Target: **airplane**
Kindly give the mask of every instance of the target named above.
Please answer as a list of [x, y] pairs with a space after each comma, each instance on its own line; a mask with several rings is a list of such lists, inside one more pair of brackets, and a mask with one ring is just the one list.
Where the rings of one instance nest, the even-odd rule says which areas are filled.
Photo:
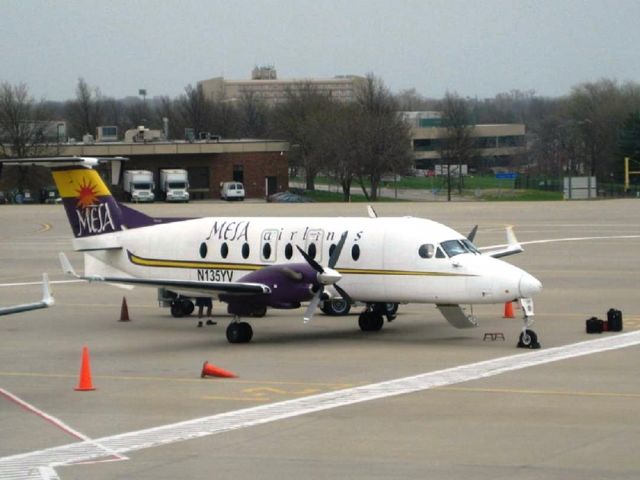
[[55, 302], [50, 290], [48, 277], [47, 273], [43, 273], [43, 278], [42, 283], [43, 287], [42, 300], [38, 302], [29, 303], [27, 304], [15, 305], [7, 307], [0, 307], [0, 316], [45, 308], [52, 306]]
[[542, 290], [542, 283], [529, 273], [500, 259], [524, 251], [511, 230], [507, 230], [508, 244], [482, 252], [472, 243], [476, 228], [467, 237], [444, 225], [427, 219], [408, 217], [377, 217], [373, 209], [363, 218], [317, 217], [258, 217], [154, 218], [116, 201], [95, 167], [110, 162], [112, 183], [117, 184], [124, 158], [62, 157], [25, 159], [0, 159], [6, 165], [37, 165], [49, 167], [61, 196], [73, 234], [73, 249], [84, 254], [84, 274], [76, 273], [65, 255], [59, 254], [63, 270], [79, 279], [125, 285], [155, 287], [171, 297], [171, 312], [176, 316], [192, 312], [194, 298], [209, 297], [226, 303], [228, 312], [234, 316], [225, 332], [229, 343], [246, 343], [251, 341], [254, 329], [243, 317], [263, 316], [267, 309], [294, 309], [309, 301], [303, 317], [305, 322], [311, 321], [319, 304], [337, 300], [367, 305], [358, 318], [359, 329], [368, 332], [377, 331], [393, 318], [392, 305], [402, 303], [435, 304], [447, 321], [456, 328], [477, 327], [477, 320], [463, 305], [506, 303], [519, 300], [523, 311], [523, 325], [518, 344], [519, 348], [540, 348], [537, 335], [530, 327], [534, 318], [533, 297]]

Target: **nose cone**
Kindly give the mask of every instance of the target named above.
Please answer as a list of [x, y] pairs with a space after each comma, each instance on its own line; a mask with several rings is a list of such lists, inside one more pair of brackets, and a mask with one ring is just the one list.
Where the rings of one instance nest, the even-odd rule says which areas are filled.
[[542, 285], [540, 281], [528, 273], [524, 273], [521, 277], [519, 283], [519, 288], [520, 296], [526, 298], [534, 296], [542, 290]]

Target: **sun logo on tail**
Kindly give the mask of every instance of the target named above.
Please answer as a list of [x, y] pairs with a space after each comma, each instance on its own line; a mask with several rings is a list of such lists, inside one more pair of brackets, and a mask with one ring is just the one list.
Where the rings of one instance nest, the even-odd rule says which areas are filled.
[[77, 207], [82, 208], [86, 208], [93, 205], [97, 202], [97, 187], [89, 181], [84, 177], [82, 177], [82, 182], [79, 187], [76, 191], [78, 200]]

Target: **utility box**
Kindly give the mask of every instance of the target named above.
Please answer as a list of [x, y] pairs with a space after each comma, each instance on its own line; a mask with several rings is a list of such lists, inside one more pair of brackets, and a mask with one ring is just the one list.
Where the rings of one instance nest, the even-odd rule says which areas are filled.
[[597, 191], [596, 176], [588, 176], [586, 177], [564, 177], [564, 189], [563, 194], [565, 200], [579, 200], [595, 198], [597, 197]]

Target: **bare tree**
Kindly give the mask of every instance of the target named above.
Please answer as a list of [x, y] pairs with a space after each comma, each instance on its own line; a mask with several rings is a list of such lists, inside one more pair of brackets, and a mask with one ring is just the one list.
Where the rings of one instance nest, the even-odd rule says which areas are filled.
[[[47, 124], [44, 120], [44, 110], [41, 103], [36, 103], [30, 95], [26, 84], [12, 85], [5, 82], [0, 85], [0, 152], [4, 157], [26, 157], [42, 155], [48, 148], [44, 134]], [[32, 169], [28, 167], [20, 166], [13, 169], [17, 173], [15, 181], [19, 190], [23, 190], [24, 186], [30, 183], [28, 174]]]
[[[411, 141], [410, 128], [398, 112], [397, 103], [388, 89], [381, 80], [372, 74], [368, 74], [365, 82], [357, 94], [357, 104], [361, 112], [358, 132], [353, 132], [360, 137], [355, 150], [358, 156], [358, 179], [362, 190], [367, 200], [377, 201], [382, 176], [389, 173], [402, 174], [412, 166], [413, 159], [411, 148]], [[367, 191], [367, 182], [371, 190]]]
[[102, 100], [99, 88], [91, 88], [83, 78], [79, 78], [76, 90], [76, 96], [75, 100], [69, 101], [67, 105], [67, 115], [70, 122], [71, 131], [73, 136], [81, 137], [86, 134], [95, 135], [97, 127], [102, 124]]
[[315, 178], [323, 166], [321, 162], [324, 157], [320, 154], [318, 146], [321, 142], [321, 132], [325, 128], [328, 119], [327, 112], [331, 110], [332, 101], [326, 94], [320, 93], [311, 83], [303, 83], [286, 91], [286, 101], [275, 108], [273, 115], [274, 124], [271, 134], [281, 136], [289, 141], [293, 149], [292, 160], [298, 160], [305, 171], [307, 190], [315, 190]]
[[460, 194], [463, 186], [462, 165], [468, 164], [474, 155], [474, 148], [472, 135], [473, 127], [471, 120], [470, 110], [467, 102], [456, 93], [447, 92], [443, 101], [442, 110], [442, 123], [445, 130], [445, 135], [440, 141], [440, 154], [447, 166], [447, 197], [450, 202], [451, 199], [452, 165], [457, 165], [458, 175], [458, 188]]

